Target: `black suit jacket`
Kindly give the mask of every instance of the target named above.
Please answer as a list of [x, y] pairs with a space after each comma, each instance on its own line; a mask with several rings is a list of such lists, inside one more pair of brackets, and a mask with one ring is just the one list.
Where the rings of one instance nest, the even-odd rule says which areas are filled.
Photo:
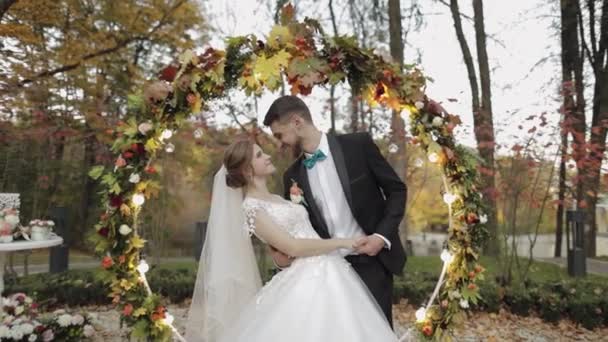
[[[337, 135], [327, 134], [328, 142], [345, 195], [354, 217], [366, 234], [370, 235], [376, 233], [383, 235], [391, 242], [391, 250], [383, 249], [377, 256], [385, 267], [393, 274], [401, 274], [405, 264], [406, 256], [398, 234], [398, 228], [404, 214], [407, 191], [406, 187], [382, 155], [369, 134], [365, 133], [352, 133], [354, 134]], [[303, 163], [304, 155], [302, 155], [288, 168], [284, 175], [285, 198], [289, 199], [289, 191], [292, 181], [296, 181], [304, 193], [311, 222], [314, 228], [322, 238], [330, 238], [326, 223], [317, 206], [311, 192], [307, 171]]]

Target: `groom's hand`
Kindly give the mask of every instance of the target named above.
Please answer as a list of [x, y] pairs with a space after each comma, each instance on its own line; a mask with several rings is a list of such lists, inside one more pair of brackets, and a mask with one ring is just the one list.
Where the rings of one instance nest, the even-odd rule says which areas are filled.
[[369, 235], [371, 236], [360, 237], [355, 243], [355, 249], [357, 253], [362, 254], [366, 254], [372, 256], [376, 256], [385, 246], [385, 241], [381, 238], [375, 235]]
[[270, 254], [274, 262], [275, 266], [282, 269], [290, 266], [292, 261], [293, 261], [293, 258], [282, 252], [272, 246], [269, 246]]

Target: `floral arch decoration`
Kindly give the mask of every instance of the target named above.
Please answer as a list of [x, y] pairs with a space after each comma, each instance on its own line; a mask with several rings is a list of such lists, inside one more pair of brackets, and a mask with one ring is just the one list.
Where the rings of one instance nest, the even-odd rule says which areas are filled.
[[483, 207], [477, 184], [476, 159], [464, 148], [456, 145], [452, 130], [460, 123], [457, 116], [448, 114], [439, 104], [426, 97], [424, 93], [426, 78], [414, 65], [404, 65], [404, 71], [397, 65], [389, 63], [369, 50], [358, 47], [354, 38], [325, 36], [318, 22], [308, 19], [298, 22], [293, 19], [293, 7], [288, 5], [282, 11], [281, 24], [273, 27], [265, 43], [253, 35], [229, 38], [225, 51], [208, 48], [201, 56], [187, 50], [180, 58], [179, 65], [163, 69], [159, 80], [147, 86], [143, 94], [130, 96], [129, 117], [112, 131], [114, 142], [110, 149], [116, 156], [113, 167], [95, 166], [88, 174], [103, 185], [101, 196], [105, 211], [96, 225], [94, 238], [97, 252], [101, 254], [104, 279], [108, 282], [113, 303], [122, 311], [121, 319], [132, 328], [132, 337], [158, 341], [170, 341], [173, 335], [185, 342], [173, 325], [173, 318], [162, 304], [161, 298], [150, 290], [145, 274], [149, 267], [140, 253], [146, 243], [138, 233], [138, 214], [145, 200], [157, 194], [160, 187], [152, 162], [161, 150], [172, 152], [175, 147], [167, 140], [192, 113], [199, 113], [211, 99], [222, 97], [227, 89], [241, 88], [248, 94], [259, 94], [265, 89], [273, 91], [279, 89], [285, 76], [293, 94], [308, 95], [314, 86], [346, 82], [369, 103], [383, 105], [409, 115], [414, 144], [418, 144], [426, 151], [429, 161], [438, 165], [443, 171], [444, 191], [443, 198], [449, 209], [449, 237], [442, 254], [443, 268], [435, 289], [427, 303], [416, 311], [416, 330], [424, 339], [437, 339], [464, 317], [464, 310], [480, 298], [476, 281], [483, 278], [483, 269], [477, 262], [481, 244], [485, 235]]

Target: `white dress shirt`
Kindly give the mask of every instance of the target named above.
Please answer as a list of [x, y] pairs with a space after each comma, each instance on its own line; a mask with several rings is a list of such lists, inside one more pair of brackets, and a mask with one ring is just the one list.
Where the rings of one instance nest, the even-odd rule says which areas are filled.
[[[326, 155], [326, 159], [317, 162], [311, 169], [307, 169], [308, 176], [313, 198], [321, 213], [327, 225], [329, 235], [333, 238], [355, 238], [362, 237], [366, 235], [355, 219], [346, 198], [329, 146], [326, 134], [322, 134], [318, 149]], [[374, 234], [384, 240], [386, 249], [391, 247], [390, 241], [380, 234]], [[305, 153], [305, 158], [310, 158], [312, 154]]]

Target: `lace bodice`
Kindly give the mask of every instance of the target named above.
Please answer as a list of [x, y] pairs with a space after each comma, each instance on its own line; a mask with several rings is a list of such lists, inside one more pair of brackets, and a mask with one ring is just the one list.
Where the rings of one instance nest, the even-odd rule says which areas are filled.
[[293, 203], [283, 199], [277, 195], [276, 200], [270, 201], [250, 197], [246, 197], [243, 203], [246, 219], [245, 228], [251, 234], [255, 234], [255, 217], [259, 210], [264, 210], [272, 219], [276, 225], [295, 238], [320, 238], [312, 226], [310, 222], [306, 208], [302, 205]]

